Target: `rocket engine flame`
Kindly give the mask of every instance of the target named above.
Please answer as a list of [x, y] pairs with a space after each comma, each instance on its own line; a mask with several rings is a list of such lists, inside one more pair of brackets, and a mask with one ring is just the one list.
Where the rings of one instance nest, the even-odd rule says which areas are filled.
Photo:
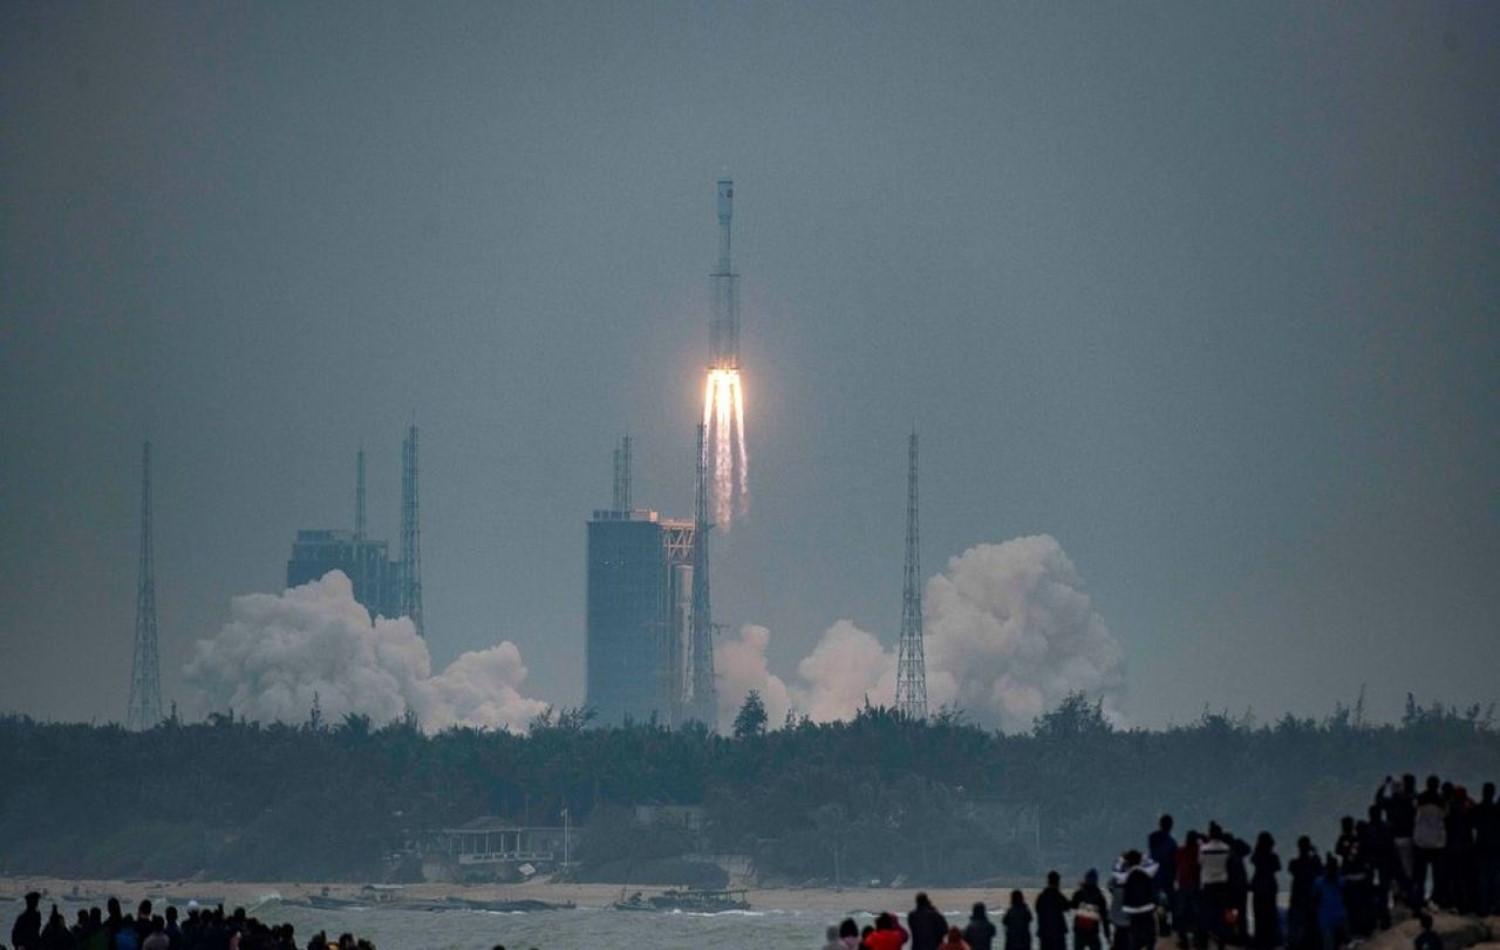
[[705, 386], [703, 421], [707, 436], [706, 452], [711, 469], [715, 523], [722, 532], [729, 529], [736, 514], [743, 516], [748, 508], [748, 460], [744, 432], [744, 391], [739, 370], [732, 368], [714, 368], [709, 370]]

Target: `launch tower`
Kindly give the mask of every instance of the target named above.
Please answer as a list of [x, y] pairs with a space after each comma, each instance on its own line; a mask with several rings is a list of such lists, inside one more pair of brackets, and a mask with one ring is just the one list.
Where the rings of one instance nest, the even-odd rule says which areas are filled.
[[909, 460], [903, 600], [899, 642], [896, 699], [897, 710], [911, 719], [925, 719], [927, 715], [922, 598], [920, 584], [918, 509], [918, 437], [914, 430], [909, 437]]
[[131, 686], [127, 714], [127, 727], [133, 730], [148, 730], [162, 721], [159, 675], [158, 637], [154, 578], [154, 560], [151, 491], [151, 443], [147, 441], [143, 445], [142, 466], [141, 525], [136, 613]]

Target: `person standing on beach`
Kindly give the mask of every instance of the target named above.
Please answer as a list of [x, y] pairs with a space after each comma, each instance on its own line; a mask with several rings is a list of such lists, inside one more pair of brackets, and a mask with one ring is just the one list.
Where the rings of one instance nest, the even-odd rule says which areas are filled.
[[1347, 934], [1347, 916], [1343, 882], [1340, 876], [1338, 860], [1333, 854], [1328, 854], [1323, 875], [1315, 883], [1315, 896], [1317, 911], [1317, 921], [1321, 937], [1321, 950], [1342, 950]]
[[1251, 862], [1254, 870], [1251, 882], [1254, 918], [1254, 946], [1262, 950], [1270, 950], [1281, 945], [1281, 932], [1277, 901], [1279, 887], [1277, 876], [1281, 868], [1280, 858], [1275, 852], [1275, 841], [1268, 832], [1262, 831], [1258, 836]]
[[25, 909], [17, 917], [12, 927], [11, 936], [11, 943], [14, 950], [41, 950], [41, 917], [38, 907], [41, 895], [37, 891], [25, 894]]
[[1010, 898], [1010, 905], [1002, 919], [1002, 925], [1005, 931], [1005, 939], [1004, 950], [1031, 950], [1031, 932], [1032, 914], [1025, 902], [1023, 893], [1019, 890], [1012, 890]]
[[1060, 888], [1060, 874], [1054, 870], [1047, 873], [1046, 886], [1039, 894], [1035, 902], [1036, 926], [1040, 950], [1066, 950], [1067, 919], [1066, 915], [1070, 905]]
[[994, 938], [997, 931], [992, 921], [988, 918], [986, 904], [979, 902], [973, 905], [971, 916], [964, 930], [964, 938], [973, 950], [992, 950]]
[[1427, 898], [1427, 880], [1430, 869], [1433, 876], [1432, 899], [1436, 905], [1446, 900], [1441, 873], [1443, 853], [1446, 845], [1446, 826], [1447, 808], [1437, 775], [1430, 775], [1426, 782], [1426, 787], [1417, 797], [1412, 841], [1414, 850], [1413, 890], [1415, 901], [1414, 908], [1419, 909], [1425, 905]]
[[1080, 887], [1073, 893], [1070, 903], [1074, 911], [1073, 927], [1074, 935], [1074, 950], [1102, 950], [1101, 930], [1105, 938], [1109, 938], [1110, 924], [1107, 909], [1107, 899], [1098, 885], [1098, 872], [1091, 868], [1085, 875]]
[[926, 892], [917, 892], [915, 899], [915, 908], [906, 916], [911, 939], [912, 950], [937, 950], [947, 935], [948, 925], [943, 915], [934, 908]]
[[1149, 950], [1155, 946], [1156, 936], [1155, 869], [1154, 865], [1145, 864], [1139, 851], [1131, 850], [1124, 855], [1124, 873], [1120, 880], [1123, 909], [1129, 920], [1130, 946], [1139, 950]]
[[1176, 923], [1173, 919], [1173, 911], [1176, 906], [1175, 897], [1176, 861], [1178, 845], [1172, 834], [1174, 824], [1171, 814], [1164, 814], [1159, 819], [1158, 828], [1149, 835], [1147, 854], [1157, 867], [1155, 879], [1157, 905], [1161, 911], [1161, 932], [1163, 936], [1170, 936]]
[[1494, 782], [1487, 782], [1482, 787], [1481, 800], [1475, 809], [1474, 818], [1476, 856], [1478, 865], [1479, 911], [1486, 915], [1500, 914], [1500, 803], [1496, 799], [1496, 786]]
[[1200, 845], [1199, 854], [1203, 916], [1203, 932], [1200, 937], [1200, 946], [1206, 946], [1210, 936], [1222, 947], [1226, 941], [1226, 915], [1230, 908], [1229, 895], [1229, 862], [1231, 854], [1231, 847], [1217, 822], [1210, 822], [1207, 839]]
[[1403, 775], [1399, 785], [1389, 775], [1376, 794], [1376, 804], [1380, 806], [1391, 833], [1399, 875], [1400, 889], [1404, 901], [1414, 908], [1420, 904], [1413, 902], [1412, 888], [1415, 875], [1415, 857], [1413, 840], [1416, 802], [1416, 781], [1414, 775], [1408, 773]]
[[1201, 910], [1199, 849], [1202, 837], [1196, 830], [1189, 830], [1182, 846], [1177, 850], [1175, 871], [1176, 901], [1174, 908], [1174, 922], [1177, 934], [1177, 946], [1182, 950], [1187, 950], [1190, 936], [1195, 945], [1202, 946], [1206, 944], [1201, 918]]
[[1297, 844], [1298, 854], [1289, 862], [1288, 869], [1291, 876], [1288, 918], [1288, 950], [1306, 950], [1313, 946], [1317, 933], [1317, 918], [1316, 883], [1322, 871], [1322, 866], [1310, 838], [1304, 835], [1299, 838]]

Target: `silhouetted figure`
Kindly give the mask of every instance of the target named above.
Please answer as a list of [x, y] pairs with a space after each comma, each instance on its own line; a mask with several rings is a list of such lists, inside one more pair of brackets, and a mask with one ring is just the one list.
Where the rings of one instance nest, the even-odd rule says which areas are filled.
[[82, 944], [84, 950], [109, 950], [110, 942], [110, 935], [104, 923], [100, 909], [95, 907], [90, 909], [87, 935]]
[[1123, 909], [1129, 921], [1130, 945], [1138, 950], [1148, 950], [1156, 945], [1155, 865], [1145, 864], [1139, 851], [1131, 850], [1124, 855], [1124, 872], [1120, 880]]
[[1131, 945], [1130, 922], [1123, 896], [1123, 876], [1126, 870], [1125, 855], [1121, 854], [1117, 859], [1107, 884], [1109, 901], [1108, 919], [1111, 925], [1113, 938], [1109, 950], [1132, 950]]
[[848, 946], [843, 940], [840, 935], [840, 929], [838, 925], [831, 925], [826, 928], [825, 937], [825, 943], [822, 950], [848, 950]]
[[988, 918], [986, 905], [981, 902], [974, 904], [971, 912], [971, 916], [964, 930], [964, 938], [973, 950], [992, 950], [994, 940], [997, 930], [993, 922]]
[[1174, 914], [1178, 948], [1187, 949], [1190, 937], [1195, 945], [1204, 946], [1206, 941], [1202, 925], [1201, 892], [1201, 870], [1199, 862], [1199, 852], [1202, 836], [1195, 830], [1190, 830], [1177, 852], [1175, 873], [1176, 895]]
[[1281, 860], [1275, 852], [1275, 841], [1268, 832], [1263, 831], [1258, 835], [1251, 861], [1253, 869], [1251, 885], [1254, 920], [1254, 946], [1263, 950], [1270, 950], [1281, 945], [1282, 939], [1277, 899], [1279, 889], [1278, 876], [1281, 869]]
[[73, 940], [65, 919], [58, 909], [57, 904], [52, 904], [47, 922], [40, 935], [40, 946], [46, 950], [72, 950]]
[[[166, 910], [165, 915], [166, 926], [165, 931], [173, 950], [180, 950], [185, 946], [179, 922], [179, 915], [176, 907], [169, 906]], [[288, 934], [290, 938], [290, 925], [287, 925]]]
[[1004, 950], [1031, 950], [1031, 935], [1032, 913], [1025, 903], [1024, 896], [1020, 890], [1012, 890], [1010, 898], [1010, 904], [1002, 918], [1002, 924], [1005, 934]]
[[31, 892], [24, 895], [25, 908], [17, 917], [13, 924], [11, 934], [11, 944], [14, 950], [41, 950], [41, 916], [38, 908], [40, 897], [39, 892]]
[[1231, 851], [1228, 865], [1229, 877], [1229, 896], [1230, 908], [1228, 919], [1232, 941], [1240, 945], [1248, 943], [1250, 880], [1248, 861], [1251, 856], [1251, 846], [1243, 839], [1228, 834]]
[[1158, 828], [1148, 836], [1148, 855], [1157, 868], [1155, 876], [1156, 902], [1164, 911], [1162, 931], [1162, 936], [1171, 936], [1175, 922], [1173, 918], [1176, 905], [1175, 891], [1177, 843], [1172, 834], [1174, 823], [1171, 814], [1164, 814], [1159, 819]]
[[1073, 909], [1074, 950], [1102, 950], [1101, 933], [1107, 939], [1110, 929], [1107, 899], [1098, 885], [1098, 872], [1090, 868], [1077, 890], [1073, 893], [1070, 903]]
[[1368, 808], [1367, 820], [1358, 824], [1358, 847], [1372, 870], [1371, 901], [1373, 907], [1375, 927], [1382, 930], [1391, 927], [1390, 908], [1390, 897], [1393, 887], [1397, 886], [1399, 875], [1392, 839], [1379, 807], [1373, 804]]
[[1230, 908], [1229, 879], [1229, 864], [1231, 856], [1231, 846], [1218, 822], [1210, 822], [1207, 839], [1200, 844], [1199, 853], [1202, 909], [1203, 945], [1211, 938], [1223, 946], [1229, 932], [1227, 925], [1227, 914]]
[[1436, 903], [1443, 899], [1440, 865], [1446, 841], [1446, 806], [1438, 777], [1434, 775], [1428, 777], [1425, 789], [1417, 796], [1413, 835], [1414, 860], [1413, 865], [1413, 892], [1417, 907], [1424, 906], [1428, 895], [1427, 885], [1429, 871], [1433, 872], [1432, 900]]
[[1363, 938], [1372, 934], [1375, 925], [1374, 888], [1373, 871], [1357, 842], [1348, 848], [1341, 865], [1341, 870], [1345, 891], [1345, 901], [1350, 935]]
[[852, 918], [845, 917], [839, 925], [839, 936], [844, 945], [846, 950], [857, 950], [861, 941], [860, 928]]
[[918, 892], [915, 899], [915, 906], [907, 916], [907, 923], [910, 934], [912, 950], [937, 950], [947, 934], [948, 925], [943, 915], [934, 908], [926, 892]]
[[1039, 894], [1035, 902], [1036, 928], [1040, 950], [1066, 950], [1067, 916], [1069, 902], [1060, 889], [1060, 874], [1056, 870], [1048, 872], [1045, 887]]
[[1391, 835], [1399, 884], [1397, 892], [1408, 906], [1415, 906], [1414, 887], [1415, 860], [1413, 838], [1415, 821], [1416, 793], [1415, 777], [1407, 772], [1398, 784], [1389, 775], [1377, 793], [1376, 803], [1380, 808]]
[[1446, 839], [1443, 860], [1447, 902], [1446, 906], [1464, 914], [1474, 914], [1478, 904], [1477, 869], [1475, 858], [1473, 816], [1474, 803], [1463, 786], [1453, 786], [1447, 797], [1447, 812], [1445, 820]]
[[1289, 899], [1287, 944], [1291, 950], [1308, 950], [1315, 946], [1318, 937], [1316, 884], [1323, 872], [1323, 866], [1309, 837], [1300, 836], [1297, 843], [1297, 856], [1290, 861], [1288, 868], [1291, 878]]
[[1475, 809], [1474, 820], [1480, 913], [1487, 915], [1500, 914], [1500, 803], [1496, 799], [1496, 786], [1494, 782], [1486, 782], [1482, 788], [1481, 799]]
[[1342, 950], [1347, 933], [1347, 915], [1345, 906], [1343, 882], [1340, 877], [1338, 859], [1330, 853], [1326, 860], [1323, 874], [1315, 883], [1315, 895], [1322, 950]]

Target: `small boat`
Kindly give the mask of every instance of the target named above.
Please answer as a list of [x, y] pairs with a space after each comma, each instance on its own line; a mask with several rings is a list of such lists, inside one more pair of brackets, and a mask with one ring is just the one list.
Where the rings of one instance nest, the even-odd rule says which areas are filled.
[[617, 910], [670, 912], [675, 911], [701, 913], [711, 913], [751, 909], [744, 890], [693, 889], [670, 889], [648, 898], [637, 891], [627, 899], [623, 898], [612, 906]]

